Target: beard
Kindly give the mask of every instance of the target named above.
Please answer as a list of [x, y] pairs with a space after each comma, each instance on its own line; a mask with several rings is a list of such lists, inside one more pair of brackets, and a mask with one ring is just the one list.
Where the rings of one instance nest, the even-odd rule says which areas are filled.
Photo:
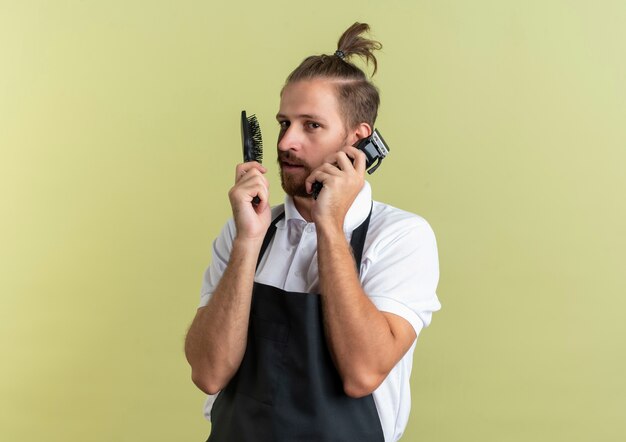
[[[279, 173], [281, 180], [281, 185], [286, 194], [292, 197], [297, 197], [312, 198], [312, 194], [307, 193], [305, 184], [306, 178], [311, 174], [312, 169], [302, 161], [295, 158], [287, 152], [283, 153], [279, 153], [277, 161], [278, 161], [280, 168]], [[294, 165], [301, 166], [301, 168], [294, 173], [286, 172], [283, 169], [282, 162], [284, 161]]]
[[[279, 150], [277, 159], [280, 169], [279, 173], [282, 187], [286, 194], [292, 197], [313, 198], [313, 194], [307, 193], [305, 183], [307, 177], [312, 173], [313, 169], [309, 164], [293, 155], [290, 150], [284, 151]], [[302, 167], [292, 172], [286, 172], [283, 168], [283, 161], [293, 165]], [[347, 142], [348, 138], [348, 134], [344, 133], [341, 142], [334, 151], [339, 151]]]

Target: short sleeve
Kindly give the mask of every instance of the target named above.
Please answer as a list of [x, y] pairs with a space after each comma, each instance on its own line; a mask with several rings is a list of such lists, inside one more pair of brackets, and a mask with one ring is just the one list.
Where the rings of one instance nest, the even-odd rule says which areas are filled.
[[422, 328], [430, 324], [433, 313], [441, 308], [436, 292], [439, 276], [438, 252], [434, 233], [427, 221], [418, 216], [394, 209], [398, 212], [385, 213], [378, 226], [371, 230], [373, 237], [364, 257], [362, 271], [362, 283], [365, 292], [379, 310], [398, 315], [410, 322], [418, 336]]
[[199, 307], [205, 306], [208, 302], [223, 274], [229, 261], [236, 230], [232, 219], [226, 223], [218, 237], [213, 241], [212, 252], [212, 261], [204, 273], [200, 294], [200, 302]]

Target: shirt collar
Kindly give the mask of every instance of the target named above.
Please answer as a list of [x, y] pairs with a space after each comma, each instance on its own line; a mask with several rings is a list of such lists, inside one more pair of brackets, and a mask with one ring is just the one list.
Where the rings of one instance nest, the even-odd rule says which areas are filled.
[[[344, 232], [351, 232], [364, 222], [369, 214], [372, 202], [371, 187], [369, 183], [365, 181], [363, 186], [347, 213], [344, 222]], [[306, 223], [304, 219], [300, 214], [296, 208], [292, 197], [286, 194], [285, 199], [285, 222], [289, 222], [291, 220], [297, 220]]]

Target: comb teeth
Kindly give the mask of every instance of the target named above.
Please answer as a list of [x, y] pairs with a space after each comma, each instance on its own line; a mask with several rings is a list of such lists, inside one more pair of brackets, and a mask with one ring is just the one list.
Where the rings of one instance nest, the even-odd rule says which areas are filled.
[[263, 158], [263, 145], [261, 132], [260, 127], [258, 120], [255, 115], [250, 115], [247, 119], [249, 127], [249, 135], [252, 141], [252, 145], [249, 153], [252, 161], [256, 161], [261, 163]]

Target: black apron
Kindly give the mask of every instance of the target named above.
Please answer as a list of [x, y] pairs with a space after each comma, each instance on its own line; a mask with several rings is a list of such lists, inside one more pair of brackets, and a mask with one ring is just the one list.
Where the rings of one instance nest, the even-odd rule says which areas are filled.
[[[220, 392], [213, 405], [211, 413], [212, 427], [208, 442], [355, 442], [383, 442], [384, 438], [380, 421], [372, 395], [360, 398], [350, 398], [344, 392], [341, 379], [334, 365], [326, 343], [319, 295], [315, 294], [291, 292], [254, 282], [247, 345], [241, 365], [227, 386]], [[360, 265], [366, 233], [371, 215], [371, 210], [369, 216], [352, 234], [351, 243], [358, 270]], [[257, 267], [276, 230], [276, 223], [284, 217], [284, 212], [272, 222], [266, 234], [259, 256]]]

